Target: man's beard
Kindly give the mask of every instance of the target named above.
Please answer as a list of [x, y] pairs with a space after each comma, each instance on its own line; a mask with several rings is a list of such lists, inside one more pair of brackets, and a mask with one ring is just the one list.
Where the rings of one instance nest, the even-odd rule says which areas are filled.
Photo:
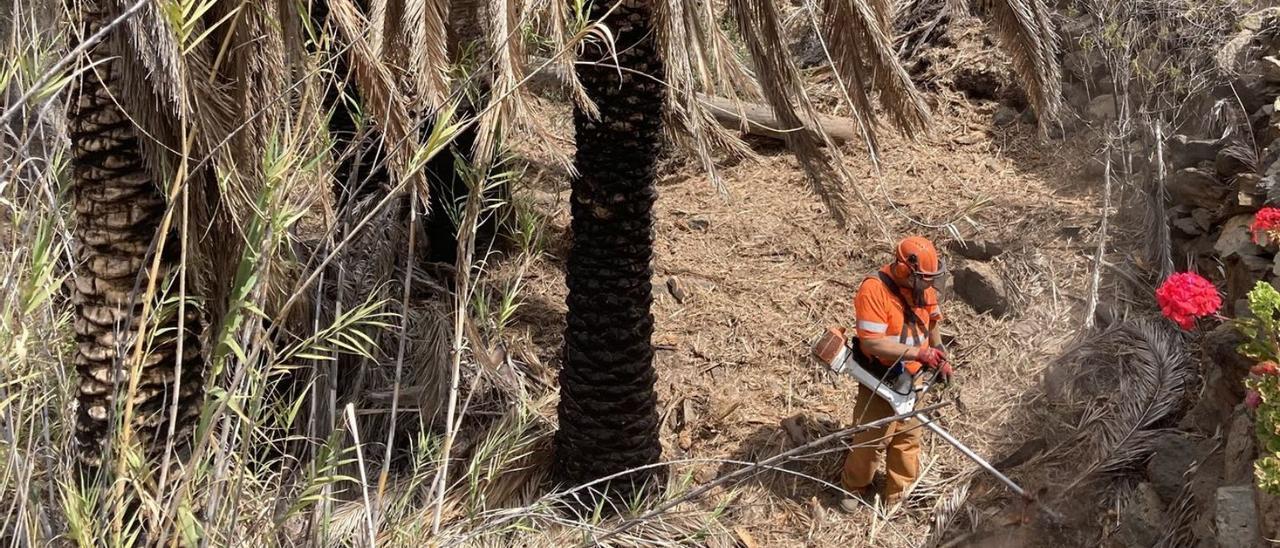
[[911, 281], [912, 294], [915, 305], [922, 307], [927, 305], [924, 300], [925, 292], [930, 284], [922, 279], [920, 276], [912, 276]]

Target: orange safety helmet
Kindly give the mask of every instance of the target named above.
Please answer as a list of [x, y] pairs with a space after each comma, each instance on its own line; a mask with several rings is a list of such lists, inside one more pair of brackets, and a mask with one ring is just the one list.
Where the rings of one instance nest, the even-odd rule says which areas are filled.
[[895, 254], [895, 261], [891, 268], [891, 272], [895, 281], [904, 286], [911, 287], [910, 279], [915, 275], [929, 280], [944, 273], [946, 269], [945, 264], [932, 242], [921, 236], [910, 236], [900, 241], [896, 247]]

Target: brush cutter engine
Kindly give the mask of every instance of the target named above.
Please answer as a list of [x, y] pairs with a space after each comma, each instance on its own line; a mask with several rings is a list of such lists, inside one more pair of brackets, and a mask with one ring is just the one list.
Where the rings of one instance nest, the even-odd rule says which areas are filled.
[[918, 394], [926, 389], [927, 385], [915, 386], [917, 377], [907, 373], [901, 363], [896, 363], [882, 376], [872, 373], [867, 365], [869, 358], [861, 352], [856, 336], [849, 337], [845, 328], [829, 327], [814, 345], [813, 350], [815, 357], [835, 373], [849, 376], [875, 393], [890, 404], [896, 414], [910, 413], [915, 407]]

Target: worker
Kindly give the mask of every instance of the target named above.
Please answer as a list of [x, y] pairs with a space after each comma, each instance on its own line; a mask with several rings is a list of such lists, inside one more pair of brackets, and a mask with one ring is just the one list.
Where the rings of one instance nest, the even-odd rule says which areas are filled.
[[[856, 331], [864, 367], [879, 378], [891, 380], [889, 371], [915, 374], [925, 367], [935, 370], [943, 382], [949, 380], [952, 370], [942, 346], [937, 326], [943, 318], [934, 284], [945, 271], [945, 265], [933, 244], [923, 237], [911, 236], [898, 243], [892, 262], [862, 281], [855, 298]], [[842, 469], [841, 482], [844, 488], [858, 498], [844, 498], [840, 504], [845, 511], [856, 511], [863, 501], [873, 501], [877, 494], [886, 506], [897, 504], [918, 477], [921, 428], [915, 419], [891, 423], [856, 434]], [[895, 415], [891, 405], [860, 383], [853, 416], [855, 423], [865, 423]], [[877, 493], [873, 484], [879, 464], [880, 449], [886, 449], [886, 472], [883, 490]]]

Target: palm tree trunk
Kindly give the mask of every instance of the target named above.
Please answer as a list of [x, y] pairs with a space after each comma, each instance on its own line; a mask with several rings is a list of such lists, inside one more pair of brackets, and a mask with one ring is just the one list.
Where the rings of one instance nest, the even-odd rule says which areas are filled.
[[[568, 307], [564, 362], [560, 375], [559, 430], [556, 435], [555, 474], [563, 481], [582, 483], [657, 462], [660, 457], [653, 360], [651, 299], [652, 211], [656, 199], [655, 166], [662, 137], [663, 67], [651, 26], [654, 6], [649, 0], [616, 0], [591, 3], [591, 19], [607, 16], [606, 23], [615, 35], [618, 68], [599, 44], [588, 45], [581, 60], [599, 65], [578, 64], [577, 73], [588, 95], [600, 109], [596, 120], [576, 108], [574, 113], [577, 147], [575, 163], [579, 176], [571, 181], [572, 245], [567, 262]], [[609, 482], [610, 498], [625, 497], [654, 476], [654, 467]]]
[[[81, 462], [93, 468], [100, 465], [113, 431], [112, 418], [117, 411], [118, 395], [128, 383], [128, 362], [142, 307], [140, 295], [146, 286], [144, 269], [149, 266], [149, 249], [165, 209], [165, 198], [142, 155], [137, 129], [119, 106], [121, 85], [117, 62], [119, 40], [110, 37], [89, 50], [88, 59], [96, 68], [82, 72], [73, 84], [67, 118], [71, 146], [72, 196], [76, 217], [73, 233], [77, 249], [72, 298], [76, 312], [74, 328], [77, 345], [74, 361], [78, 374], [76, 442]], [[162, 449], [167, 436], [177, 362], [176, 312], [164, 315], [156, 331], [167, 332], [153, 338], [141, 365], [133, 426], [147, 449]], [[187, 432], [197, 413], [203, 372], [198, 336], [199, 317], [193, 304], [187, 310], [176, 432]], [[110, 17], [101, 2], [88, 2], [83, 13], [89, 35]], [[173, 268], [176, 246], [163, 250], [161, 277]]]

